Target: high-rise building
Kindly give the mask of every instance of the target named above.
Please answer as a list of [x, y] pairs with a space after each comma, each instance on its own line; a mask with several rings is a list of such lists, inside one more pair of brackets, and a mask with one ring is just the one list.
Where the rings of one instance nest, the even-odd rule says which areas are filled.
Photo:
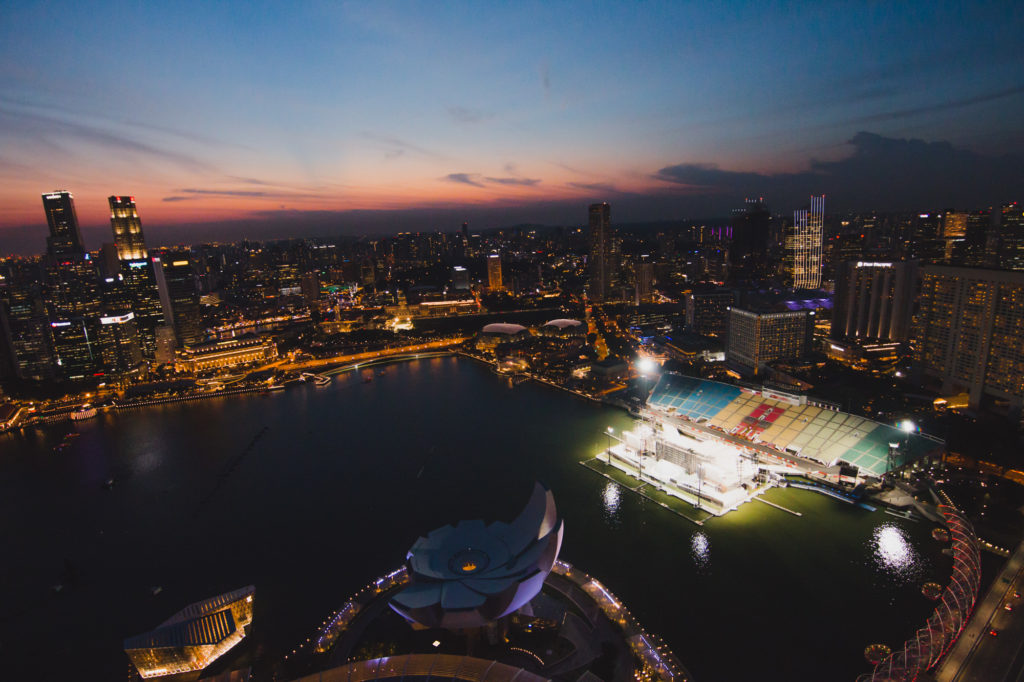
[[452, 268], [451, 279], [452, 287], [454, 291], [469, 291], [470, 289], [469, 271], [464, 266], [455, 266]]
[[794, 289], [816, 289], [821, 286], [824, 212], [825, 195], [820, 196], [812, 196], [810, 208], [795, 211], [793, 226], [786, 238], [787, 269]]
[[763, 198], [751, 199], [747, 198], [743, 209], [739, 209], [733, 212], [731, 227], [731, 239], [728, 255], [730, 274], [736, 276], [757, 278], [766, 274], [766, 265], [772, 229], [772, 217], [765, 204]]
[[745, 371], [756, 375], [763, 373], [769, 363], [776, 360], [798, 359], [804, 356], [810, 348], [810, 341], [813, 330], [811, 312], [804, 310], [776, 312], [761, 312], [733, 307], [730, 311], [726, 359], [729, 363]]
[[157, 365], [173, 364], [175, 360], [175, 350], [177, 346], [173, 327], [170, 325], [161, 325], [156, 328], [155, 333], [155, 346], [154, 359]]
[[75, 210], [73, 196], [70, 192], [60, 190], [41, 195], [47, 219], [50, 235], [47, 240], [49, 255], [59, 257], [85, 254], [85, 250]]
[[41, 267], [35, 262], [11, 262], [0, 277], [0, 319], [1, 329], [14, 375], [22, 379], [41, 381], [55, 378], [55, 366], [49, 329], [49, 322], [44, 301]]
[[120, 314], [101, 316], [98, 337], [102, 368], [108, 372], [128, 372], [138, 367], [142, 360], [142, 356], [134, 313], [129, 311]]
[[155, 274], [155, 267], [161, 267], [158, 260], [155, 264], [149, 260], [134, 260], [124, 262], [122, 272], [123, 284], [128, 296], [129, 307], [135, 315], [134, 321], [137, 327], [142, 354], [147, 358], [154, 358], [156, 353], [156, 329], [167, 323]]
[[146, 259], [148, 255], [144, 240], [140, 219], [138, 215], [134, 197], [126, 196], [109, 196], [108, 201], [111, 214], [111, 224], [119, 259], [124, 260], [139, 260]]
[[[203, 340], [203, 333], [201, 313], [195, 275], [188, 252], [164, 253], [161, 261], [163, 278], [166, 284], [167, 297], [171, 312], [170, 318], [174, 328], [177, 342], [179, 348], [198, 343]], [[154, 258], [154, 268], [156, 263]]]
[[654, 277], [654, 263], [650, 261], [649, 256], [641, 256], [641, 260], [635, 264], [635, 290], [634, 305], [638, 306], [642, 303], [649, 303], [653, 301], [654, 289], [653, 291]]
[[1018, 202], [1003, 204], [1000, 211], [998, 231], [999, 235], [999, 263], [1001, 268], [1018, 271], [1024, 271], [1024, 210]]
[[735, 291], [728, 289], [692, 290], [686, 297], [686, 320], [689, 330], [701, 335], [725, 338], [728, 328], [730, 308], [737, 302]]
[[850, 341], [873, 342], [901, 342], [907, 340], [915, 295], [916, 261], [893, 262], [889, 261], [849, 261], [841, 265], [837, 270], [831, 332], [831, 338]]
[[589, 262], [590, 278], [589, 297], [596, 302], [602, 302], [607, 300], [611, 297], [615, 267], [613, 237], [610, 221], [610, 207], [607, 202], [596, 204], [592, 204], [589, 208]]
[[930, 378], [941, 383], [941, 390], [947, 395], [966, 390], [971, 407], [979, 408], [985, 396], [1008, 403], [1011, 412], [1019, 416], [1024, 402], [1024, 346], [1020, 343], [1024, 324], [1024, 273], [968, 268], [929, 265], [921, 267], [921, 289], [914, 329], [915, 348], [914, 363], [915, 375], [920, 380]]
[[502, 291], [504, 290], [502, 274], [502, 266], [500, 254], [495, 253], [488, 255], [487, 262], [488, 283], [489, 289], [493, 292]]

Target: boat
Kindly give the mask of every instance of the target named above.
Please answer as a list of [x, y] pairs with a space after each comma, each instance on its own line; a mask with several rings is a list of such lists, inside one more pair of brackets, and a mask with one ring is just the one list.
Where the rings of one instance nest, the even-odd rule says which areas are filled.
[[316, 376], [314, 382], [316, 386], [325, 386], [331, 383], [331, 378], [327, 376]]
[[109, 478], [104, 482], [104, 486], [103, 487], [108, 490], [113, 488], [114, 482], [114, 478]]
[[363, 378], [363, 383], [370, 383], [373, 381], [372, 376], [367, 376]]
[[269, 386], [268, 385], [268, 390], [271, 391], [276, 391], [283, 390], [286, 386], [282, 384], [273, 384]]
[[86, 404], [77, 410], [70, 412], [70, 419], [74, 421], [84, 421], [96, 417], [97, 413], [96, 408], [88, 404]]
[[155, 586], [151, 588], [151, 593], [155, 596], [161, 593], [163, 589], [162, 586]]

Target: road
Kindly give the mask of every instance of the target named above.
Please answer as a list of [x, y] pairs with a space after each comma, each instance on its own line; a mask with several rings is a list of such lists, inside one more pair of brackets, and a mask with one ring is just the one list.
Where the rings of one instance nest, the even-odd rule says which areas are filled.
[[312, 369], [334, 365], [347, 364], [413, 353], [436, 350], [459, 345], [471, 337], [456, 337], [450, 339], [383, 350], [336, 356], [296, 362], [283, 361], [262, 367], [262, 370], [273, 368], [283, 371], [296, 371]]
[[[1024, 680], [1024, 600], [1013, 595], [1024, 594], [1024, 543], [1022, 543], [1007, 562], [983, 599], [976, 607], [970, 620], [958, 640], [934, 672], [934, 678], [939, 682], [1016, 682]], [[1013, 611], [1004, 610], [1008, 603]], [[994, 630], [996, 635], [989, 634]]]

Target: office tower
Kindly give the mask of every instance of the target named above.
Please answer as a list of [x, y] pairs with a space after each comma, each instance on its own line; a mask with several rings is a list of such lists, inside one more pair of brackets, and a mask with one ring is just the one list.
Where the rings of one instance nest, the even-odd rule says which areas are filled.
[[883, 261], [848, 261], [840, 266], [837, 271], [831, 332], [832, 339], [865, 342], [901, 342], [907, 340], [915, 293], [915, 282], [918, 265], [916, 261], [893, 262]]
[[44, 302], [44, 292], [41, 284], [42, 273], [38, 263], [29, 261], [11, 262], [0, 277], [0, 323], [2, 323], [3, 341], [7, 347], [14, 375], [21, 379], [41, 381], [54, 379], [56, 366], [52, 351], [49, 322]]
[[810, 348], [810, 341], [813, 328], [809, 311], [760, 312], [733, 307], [729, 312], [729, 326], [726, 358], [728, 362], [744, 371], [756, 375], [762, 373], [771, 361], [802, 358]]
[[1018, 271], [1024, 271], [1024, 210], [1018, 202], [1002, 205], [999, 215], [999, 264], [1001, 268]]
[[735, 277], [749, 277], [758, 278], [766, 275], [766, 264], [772, 229], [772, 218], [762, 198], [752, 199], [747, 198], [744, 208], [733, 212], [731, 228], [731, 242], [729, 248], [729, 259], [730, 274]]
[[1021, 345], [1021, 331], [1024, 327], [1024, 273], [928, 265], [921, 268], [921, 289], [914, 329], [915, 348], [914, 367], [917, 380], [929, 378], [941, 383], [941, 390], [947, 394], [967, 391], [971, 407], [979, 408], [985, 396], [1008, 403], [1011, 412], [1019, 416], [1024, 398], [1024, 352]]
[[155, 268], [163, 269], [158, 260], [155, 264], [149, 260], [131, 260], [123, 263], [122, 276], [124, 289], [126, 290], [130, 309], [135, 315], [134, 321], [138, 330], [141, 352], [147, 358], [154, 358], [156, 354], [156, 329], [169, 322], [166, 318], [155, 274]]
[[65, 191], [60, 190], [41, 195], [47, 219], [50, 235], [47, 239], [47, 249], [50, 256], [61, 257], [84, 254], [85, 250], [77, 218], [72, 193]]
[[711, 290], [699, 290], [691, 291], [686, 297], [686, 319], [688, 330], [702, 335], [723, 338], [727, 335], [730, 308], [737, 302], [735, 292], [728, 289], [715, 289]]
[[455, 266], [452, 268], [451, 279], [452, 287], [454, 291], [470, 291], [470, 285], [469, 274], [466, 268], [462, 266]]
[[300, 287], [302, 292], [303, 297], [307, 305], [312, 306], [319, 300], [321, 286], [320, 283], [320, 273], [315, 270], [302, 275]]
[[654, 265], [645, 254], [635, 266], [635, 294], [634, 305], [653, 302]]
[[98, 341], [100, 356], [100, 364], [106, 372], [115, 373], [127, 372], [137, 368], [142, 363], [142, 356], [134, 313], [129, 311], [119, 314], [101, 316], [98, 337]]
[[164, 253], [162, 259], [162, 275], [166, 285], [166, 291], [171, 312], [170, 319], [174, 329], [178, 348], [198, 343], [203, 339], [202, 321], [195, 275], [187, 252]]
[[55, 317], [51, 315], [50, 330], [52, 338], [54, 355], [59, 375], [62, 379], [73, 380], [84, 379], [101, 371], [100, 349], [98, 343], [99, 317]]
[[786, 239], [787, 267], [794, 289], [816, 289], [821, 286], [822, 272], [822, 251], [825, 196], [811, 196], [811, 205], [809, 209], [802, 209], [794, 212], [794, 223]]
[[140, 219], [138, 215], [134, 197], [126, 196], [109, 196], [108, 201], [111, 214], [111, 224], [119, 258], [123, 260], [144, 260], [148, 255], [144, 240]]
[[464, 222], [461, 227], [461, 233], [463, 244], [464, 246], [468, 244], [469, 240], [468, 222]]
[[610, 205], [606, 203], [592, 204], [589, 208], [589, 261], [590, 277], [589, 298], [595, 302], [602, 302], [608, 300], [611, 296], [614, 265], [614, 251], [613, 238], [610, 222]]
[[503, 291], [504, 289], [502, 275], [502, 266], [500, 254], [494, 253], [488, 256], [487, 261], [488, 284], [489, 288], [492, 292]]

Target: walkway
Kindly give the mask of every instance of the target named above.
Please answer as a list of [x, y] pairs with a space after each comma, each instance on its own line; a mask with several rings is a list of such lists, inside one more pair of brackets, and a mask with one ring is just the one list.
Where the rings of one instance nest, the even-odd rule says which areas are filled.
[[[978, 604], [970, 620], [958, 640], [934, 672], [937, 682], [1006, 682], [1024, 680], [1024, 601], [1013, 596], [1016, 592], [1024, 595], [1024, 543], [1022, 543], [1003, 567], [1002, 571], [993, 583], [983, 601]], [[1008, 601], [1015, 609], [1009, 612], [1003, 608]], [[997, 631], [996, 637], [989, 634], [990, 629]]]

